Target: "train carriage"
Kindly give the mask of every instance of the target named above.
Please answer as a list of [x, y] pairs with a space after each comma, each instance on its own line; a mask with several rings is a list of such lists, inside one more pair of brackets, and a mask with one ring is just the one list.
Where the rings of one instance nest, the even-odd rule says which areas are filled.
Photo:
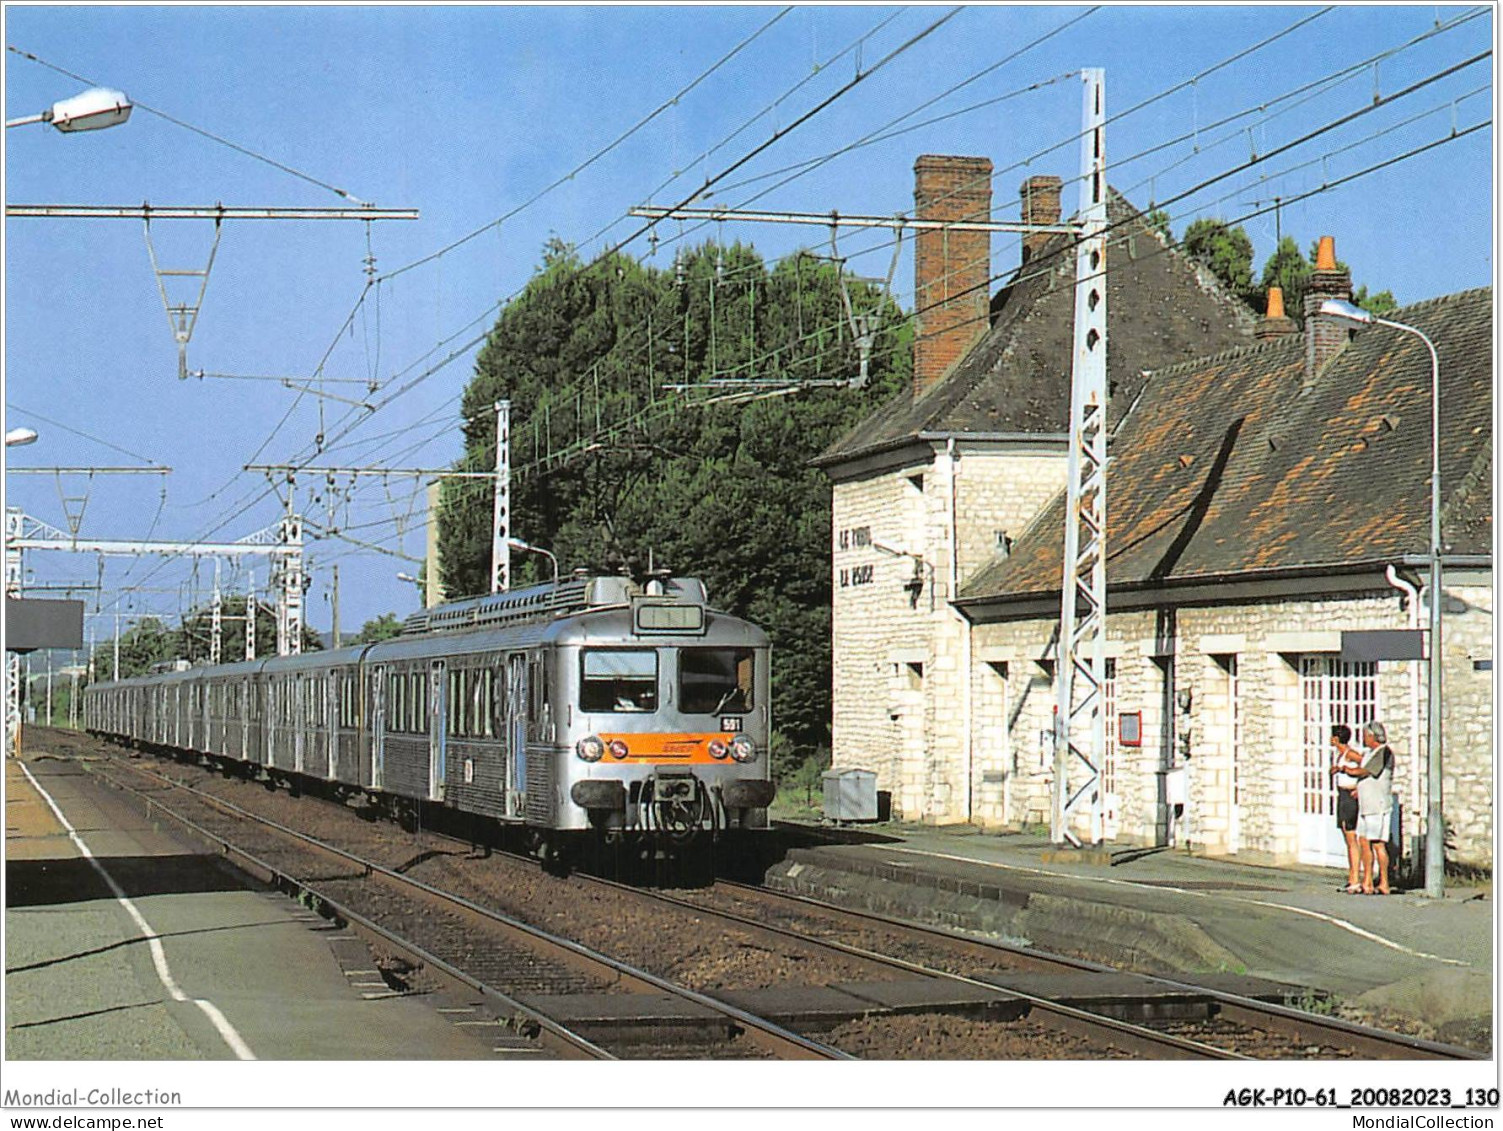
[[757, 626], [709, 608], [699, 580], [659, 576], [643, 586], [622, 577], [589, 577], [454, 603], [415, 614], [393, 640], [332, 651], [149, 675], [87, 688], [84, 713], [90, 731], [140, 744], [223, 758], [270, 778], [316, 779], [400, 810], [434, 804], [530, 829], [553, 846], [594, 838], [665, 845], [765, 828], [773, 790], [769, 765], [770, 641]]

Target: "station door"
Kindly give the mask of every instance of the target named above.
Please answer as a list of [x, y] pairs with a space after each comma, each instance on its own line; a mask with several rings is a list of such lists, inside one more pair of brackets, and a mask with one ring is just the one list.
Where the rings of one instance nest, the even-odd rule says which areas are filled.
[[1336, 792], [1329, 769], [1332, 763], [1331, 726], [1342, 723], [1353, 729], [1352, 743], [1360, 749], [1360, 726], [1379, 716], [1377, 669], [1374, 662], [1345, 663], [1333, 656], [1302, 656], [1300, 674], [1304, 724], [1300, 822], [1300, 863], [1347, 868], [1346, 842], [1335, 824]]

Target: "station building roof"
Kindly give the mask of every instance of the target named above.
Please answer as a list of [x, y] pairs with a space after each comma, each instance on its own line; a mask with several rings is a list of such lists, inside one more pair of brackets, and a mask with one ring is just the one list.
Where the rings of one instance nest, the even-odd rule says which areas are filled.
[[[1061, 439], [1067, 430], [1073, 348], [1075, 255], [1072, 235], [1055, 235], [1024, 263], [992, 300], [988, 329], [948, 374], [917, 399], [906, 389], [868, 416], [813, 461], [834, 473], [840, 464], [918, 441], [948, 437], [1053, 436]], [[1113, 424], [1142, 389], [1145, 371], [1251, 342], [1255, 316], [1245, 303], [1228, 293], [1208, 270], [1165, 241], [1144, 215], [1113, 189], [1108, 199], [1107, 293], [1109, 424]]]
[[[1429, 549], [1432, 373], [1428, 350], [1413, 334], [1373, 324], [1354, 331], [1349, 341], [1313, 374], [1308, 371], [1304, 332], [1155, 371], [1112, 437], [1107, 477], [1107, 572], [1110, 590], [1149, 590], [1229, 578], [1362, 570]], [[1442, 543], [1447, 554], [1490, 555], [1492, 540], [1492, 290], [1486, 287], [1426, 301], [1384, 315], [1422, 330], [1435, 342], [1440, 363]], [[1007, 556], [984, 567], [963, 587], [957, 602], [969, 611], [1049, 595], [1057, 603], [1061, 583], [1065, 498], [1062, 491], [1022, 534]]]

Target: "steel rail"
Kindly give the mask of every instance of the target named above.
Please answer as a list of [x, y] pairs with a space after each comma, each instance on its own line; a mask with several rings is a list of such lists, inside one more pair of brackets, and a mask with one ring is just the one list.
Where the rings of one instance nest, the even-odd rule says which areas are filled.
[[[1039, 1019], [1051, 1027], [1093, 1041], [1114, 1040], [1121, 1046], [1162, 1059], [1252, 1059], [1245, 1056], [1188, 1039], [1159, 1032], [1020, 991], [999, 986], [837, 942], [810, 938], [797, 932], [657, 892], [653, 892], [581, 872], [577, 877], [585, 882], [692, 910], [697, 914], [714, 916], [752, 930], [779, 935], [804, 945], [837, 952], [920, 976], [968, 984], [995, 994], [1000, 998], [1024, 1001], [1045, 1016]], [[149, 770], [138, 770], [207, 799], [212, 803], [296, 838], [310, 841], [360, 866], [384, 870], [349, 853], [216, 798]], [[708, 998], [700, 1003], [718, 1011], [737, 1008]], [[530, 866], [541, 867], [537, 859], [513, 853], [503, 853]], [[461, 839], [427, 829], [428, 835], [457, 844], [466, 844]], [[541, 935], [569, 947], [589, 948], [538, 931]], [[467, 904], [462, 898], [430, 888], [439, 897]], [[400, 882], [428, 888], [419, 881], [397, 874]], [[843, 914], [844, 909], [823, 905], [825, 910]], [[1034, 960], [1034, 966], [1048, 966], [1048, 960]], [[488, 916], [500, 916], [481, 908], [477, 910]], [[655, 976], [630, 968], [647, 979]], [[764, 892], [778, 898], [800, 898]], [[764, 890], [736, 885], [750, 891]], [[569, 958], [567, 951], [556, 957]], [[663, 983], [672, 992], [672, 983]]]
[[1210, 1059], [1249, 1060], [1248, 1056], [1096, 1014], [1039, 996], [833, 940], [818, 939], [795, 930], [667, 894], [634, 887], [601, 877], [581, 876], [590, 882], [694, 911], [701, 916], [711, 916], [748, 929], [760, 931], [935, 980], [950, 981], [984, 989], [1004, 999], [1026, 1001], [1034, 1011], [1045, 1013], [1044, 1024], [1094, 1041], [1111, 1040], [1134, 1051], [1146, 1052], [1159, 1059]]
[[[420, 946], [358, 913], [313, 886], [208, 829], [137, 788], [108, 775], [102, 775], [111, 785], [135, 796], [149, 812], [156, 811], [182, 825], [194, 835], [218, 847], [225, 856], [266, 883], [293, 896], [306, 896], [328, 910], [330, 916], [356, 929], [361, 934], [384, 943], [437, 972], [443, 979], [479, 993], [500, 1014], [527, 1020], [538, 1027], [540, 1044], [567, 1059], [617, 1060], [614, 1055], [550, 1017], [469, 974]], [[168, 782], [160, 792], [168, 794], [185, 787]]]
[[[1299, 1009], [1265, 1002], [1183, 980], [1133, 971], [1137, 975], [1169, 988], [1203, 994], [1217, 1004], [1222, 1018], [1315, 1043], [1333, 1044], [1375, 1059], [1487, 1060], [1485, 1055], [1463, 1047], [1368, 1027], [1338, 1018], [1319, 1016]], [[868, 911], [842, 907], [807, 896], [718, 879], [716, 884], [734, 891], [755, 893], [761, 897], [808, 905], [821, 911], [854, 921], [870, 922], [917, 939], [937, 939], [980, 956], [999, 955], [1055, 970], [1094, 973], [1123, 973], [1118, 968], [1088, 960], [1071, 958], [1031, 948], [957, 935], [943, 928], [905, 922]]]
[[206, 804], [314, 848], [401, 887], [412, 888], [525, 938], [528, 944], [571, 967], [598, 976], [604, 969], [625, 985], [669, 994], [707, 1009], [739, 1025], [752, 1044], [783, 1059], [850, 1060], [857, 1058], [791, 1031], [729, 1003], [672, 982], [585, 946], [390, 869], [180, 782], [145, 768], [131, 767], [137, 772], [151, 776], [202, 800]]
[[[1261, 1001], [1192, 982], [1133, 971], [1135, 975], [1168, 988], [1199, 993], [1215, 1003], [1222, 1019], [1305, 1041], [1345, 1048], [1374, 1059], [1483, 1060], [1485, 1056], [1471, 1049], [1377, 1029], [1341, 1019], [1316, 1015], [1299, 1009]], [[1039, 969], [1087, 973], [1118, 974], [1122, 969], [1091, 961], [1052, 954], [1045, 951], [959, 935], [942, 928], [906, 922], [868, 911], [842, 907], [807, 896], [718, 879], [717, 886], [766, 898], [810, 906], [822, 912], [857, 922], [867, 922], [919, 941], [939, 940], [948, 946], [982, 959], [999, 956]], [[580, 872], [580, 878], [669, 901], [676, 899]], [[698, 912], [737, 918], [733, 914], [686, 900], [680, 902]], [[990, 990], [1032, 1000], [1031, 996], [985, 983], [976, 983]], [[851, 948], [852, 955], [879, 962], [886, 957]], [[757, 920], [748, 920], [748, 925], [773, 932], [788, 932]], [[795, 935], [790, 936], [814, 945], [838, 947], [842, 945]], [[460, 845], [469, 842], [428, 829], [428, 834]], [[916, 972], [965, 980], [961, 976], [919, 968]], [[513, 858], [537, 867], [534, 857], [505, 852]], [[1037, 999], [1050, 1008], [1074, 1009], [1045, 999]], [[177, 788], [192, 789], [164, 779]], [[1218, 1055], [1230, 1055], [1206, 1045]]]

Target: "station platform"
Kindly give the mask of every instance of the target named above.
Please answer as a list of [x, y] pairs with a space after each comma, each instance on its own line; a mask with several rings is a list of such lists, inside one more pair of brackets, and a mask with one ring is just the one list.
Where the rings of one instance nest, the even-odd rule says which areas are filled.
[[1265, 867], [1165, 849], [1109, 847], [1107, 851], [1072, 854], [1038, 837], [984, 832], [970, 826], [932, 827], [891, 824], [848, 828], [779, 824], [790, 847], [765, 875], [769, 886], [916, 921], [999, 936], [1003, 940], [1144, 972], [1171, 976], [1246, 975], [1309, 988], [1340, 1003], [1417, 1018], [1434, 1027], [1438, 1038], [1479, 1047], [1492, 1033], [1494, 909], [1491, 884], [1449, 884], [1443, 900], [1426, 899], [1421, 891], [1368, 897], [1344, 893], [1345, 872], [1309, 867]]
[[454, 1021], [421, 996], [398, 994], [384, 983], [364, 943], [279, 894], [261, 890], [215, 856], [183, 842], [167, 824], [156, 827], [77, 762], [23, 752], [23, 760], [5, 759], [5, 1046], [10, 1060], [137, 1060], [261, 1059], [265, 1060], [498, 1059], [519, 1054]]

